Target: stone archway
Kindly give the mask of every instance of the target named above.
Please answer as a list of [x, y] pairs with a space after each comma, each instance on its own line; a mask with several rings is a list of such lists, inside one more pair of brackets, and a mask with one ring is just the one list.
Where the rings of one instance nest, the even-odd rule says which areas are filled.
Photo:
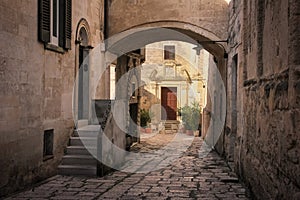
[[[196, 44], [199, 40], [204, 48], [213, 55], [215, 63], [216, 63], [218, 70], [212, 70], [212, 74], [219, 70], [222, 80], [218, 82], [226, 83], [226, 73], [227, 73], [225, 56], [226, 44], [219, 44], [214, 41], [227, 40], [228, 36], [228, 25], [229, 17], [228, 0], [192, 0], [188, 1], [178, 0], [156, 0], [148, 1], [134, 0], [122, 1], [110, 0], [105, 2], [106, 14], [107, 18], [105, 32], [107, 43], [107, 50], [119, 56], [151, 43], [167, 40], [174, 40], [183, 41]], [[207, 102], [207, 106], [205, 110], [203, 122], [204, 123], [203, 132], [211, 129], [211, 125], [210, 120], [214, 109], [227, 107], [222, 104], [217, 106], [212, 102], [221, 104], [227, 94], [214, 97], [214, 92], [211, 90], [211, 98], [208, 94]], [[215, 83], [215, 90], [223, 89], [225, 84]], [[225, 120], [224, 112], [221, 111], [214, 114], [218, 115], [222, 114]], [[211, 83], [216, 82], [213, 74], [211, 77]], [[172, 34], [172, 30], [182, 35], [178, 38], [178, 34]], [[222, 152], [222, 140], [220, 147]], [[159, 36], [153, 38], [153, 35]]]
[[158, 0], [146, 1], [136, 0], [124, 1], [108, 0], [106, 6], [106, 14], [108, 18], [108, 22], [109, 26], [107, 26], [106, 34], [108, 37], [131, 29], [143, 26], [154, 27], [153, 23], [160, 24], [165, 27], [172, 27], [175, 22], [177, 25], [174, 27], [181, 27], [178, 25], [180, 22], [185, 30], [195, 27], [202, 27], [202, 35], [213, 40], [217, 38], [208, 35], [212, 34], [222, 39], [227, 38], [227, 31], [229, 14], [228, 1], [222, 0], [191, 0], [187, 1], [177, 0], [168, 0], [162, 1]]
[[[219, 111], [222, 109], [226, 109], [226, 102], [224, 106], [226, 95], [214, 91], [222, 90], [225, 91], [224, 87], [226, 80], [226, 60], [225, 55], [226, 51], [226, 47], [215, 42], [215, 40], [222, 40], [216, 36], [208, 38], [200, 34], [204, 30], [200, 27], [194, 26], [194, 30], [188, 29], [189, 28], [184, 29], [184, 24], [180, 23], [173, 23], [174, 27], [168, 27], [161, 24], [151, 23], [157, 27], [145, 28], [143, 24], [141, 27], [128, 30], [118, 34], [115, 36], [107, 40], [107, 50], [110, 52], [120, 56], [145, 46], [146, 45], [156, 42], [172, 40], [182, 41], [197, 45], [199, 41], [204, 48], [214, 56], [214, 60], [220, 73], [220, 79], [222, 83], [215, 82], [215, 75], [211, 75], [211, 79], [210, 84], [214, 85], [211, 93], [213, 98], [207, 98], [207, 106], [205, 110], [203, 122], [204, 125], [202, 130], [205, 134], [207, 131], [214, 132], [223, 132], [223, 126], [217, 130], [213, 128], [219, 123], [210, 123], [212, 112], [216, 115], [220, 115], [217, 120], [221, 119], [225, 121], [225, 111]], [[212, 74], [217, 73], [216, 70], [212, 70]], [[200, 42], [204, 41], [203, 44]]]

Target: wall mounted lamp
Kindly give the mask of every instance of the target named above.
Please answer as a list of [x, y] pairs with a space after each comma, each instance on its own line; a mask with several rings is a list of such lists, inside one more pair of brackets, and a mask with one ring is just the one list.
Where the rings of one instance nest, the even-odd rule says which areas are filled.
[[228, 53], [227, 53], [225, 48], [223, 44], [221, 43], [227, 43], [228, 45], [228, 39], [226, 40], [221, 40], [211, 41], [213, 40], [201, 41], [197, 40], [197, 46], [192, 49], [196, 50], [197, 55], [200, 55], [200, 51], [203, 49], [204, 49], [201, 44], [216, 44], [222, 47], [224, 52], [223, 57], [225, 59], [229, 58], [228, 57]]

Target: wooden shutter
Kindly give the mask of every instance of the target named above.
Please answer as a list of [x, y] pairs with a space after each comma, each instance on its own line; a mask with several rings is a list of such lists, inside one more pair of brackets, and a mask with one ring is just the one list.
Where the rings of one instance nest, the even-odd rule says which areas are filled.
[[60, 29], [59, 46], [60, 46], [66, 49], [71, 49], [71, 45], [72, 29], [72, 0], [60, 0]]
[[66, 16], [65, 20], [66, 18], [65, 25], [66, 29], [65, 30], [65, 42], [64, 47], [67, 49], [71, 49], [72, 30], [72, 0], [66, 0]]
[[46, 43], [50, 42], [50, 20], [51, 14], [50, 10], [51, 6], [50, 4], [50, 0], [39, 0], [38, 10], [38, 17], [39, 25], [38, 23], [39, 36], [39, 40], [42, 42]]
[[60, 0], [59, 3], [59, 46], [64, 48], [65, 32], [65, 0]]

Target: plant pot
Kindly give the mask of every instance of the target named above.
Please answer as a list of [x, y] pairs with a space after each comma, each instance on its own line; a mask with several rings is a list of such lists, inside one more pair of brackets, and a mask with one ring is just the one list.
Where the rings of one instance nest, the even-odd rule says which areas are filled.
[[152, 132], [151, 128], [146, 128], [145, 131], [147, 133], [151, 133]]
[[185, 133], [186, 132], [185, 128], [181, 128], [180, 131], [180, 133]]
[[186, 134], [190, 136], [193, 136], [194, 135], [194, 131], [192, 130], [186, 130]]
[[145, 128], [140, 127], [140, 132], [145, 133]]

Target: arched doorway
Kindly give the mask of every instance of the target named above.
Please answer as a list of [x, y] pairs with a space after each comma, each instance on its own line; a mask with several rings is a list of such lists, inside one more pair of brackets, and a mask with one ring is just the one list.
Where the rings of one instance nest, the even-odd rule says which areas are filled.
[[89, 28], [87, 21], [83, 19], [79, 24], [77, 29], [76, 44], [76, 54], [77, 56], [76, 63], [77, 80], [78, 78], [77, 86], [76, 91], [77, 89], [77, 120], [80, 121], [85, 121], [86, 126], [90, 117], [90, 71], [89, 54], [91, 47], [89, 43], [90, 43]]

